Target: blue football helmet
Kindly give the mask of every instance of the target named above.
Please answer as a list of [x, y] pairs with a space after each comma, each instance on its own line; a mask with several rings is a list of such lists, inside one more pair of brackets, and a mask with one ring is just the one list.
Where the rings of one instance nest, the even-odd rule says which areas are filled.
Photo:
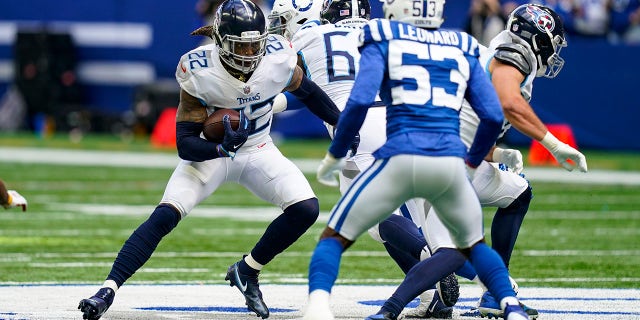
[[341, 21], [348, 19], [355, 22], [365, 22], [370, 19], [371, 7], [368, 0], [325, 0], [322, 9], [321, 14], [322, 22], [334, 24]]
[[531, 48], [538, 62], [537, 76], [543, 76], [549, 78], [555, 77], [560, 71], [564, 64], [564, 59], [559, 56], [561, 48], [566, 47], [567, 45], [563, 23], [558, 14], [548, 7], [536, 4], [525, 4], [516, 8], [508, 17], [506, 26], [506, 30], [525, 41]]
[[256, 67], [265, 53], [266, 39], [267, 35], [265, 18], [261, 9], [251, 1], [247, 0], [226, 0], [219, 6], [214, 17], [213, 26], [213, 37], [218, 47], [219, 55], [222, 61], [230, 67], [245, 74], [253, 71]]

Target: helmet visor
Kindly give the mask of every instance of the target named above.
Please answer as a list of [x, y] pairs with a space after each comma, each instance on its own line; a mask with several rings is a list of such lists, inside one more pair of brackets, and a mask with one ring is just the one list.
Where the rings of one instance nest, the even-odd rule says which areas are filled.
[[560, 52], [562, 48], [567, 46], [567, 43], [565, 39], [557, 35], [550, 38], [553, 40], [551, 41], [553, 46], [554, 52], [547, 60], [547, 67], [543, 76], [547, 78], [552, 78], [556, 77], [564, 66], [565, 60], [560, 56]]
[[292, 19], [292, 11], [286, 11], [284, 12], [274, 12], [268, 16], [269, 24], [268, 29], [268, 33], [272, 34], [276, 34], [280, 35], [285, 36], [285, 32], [287, 27], [287, 22]]
[[226, 35], [223, 39], [223, 47], [222, 49], [225, 54], [220, 56], [232, 67], [244, 73], [250, 72], [254, 70], [265, 53], [266, 33], [261, 34], [257, 31], [248, 31], [242, 33], [240, 37], [233, 35]]

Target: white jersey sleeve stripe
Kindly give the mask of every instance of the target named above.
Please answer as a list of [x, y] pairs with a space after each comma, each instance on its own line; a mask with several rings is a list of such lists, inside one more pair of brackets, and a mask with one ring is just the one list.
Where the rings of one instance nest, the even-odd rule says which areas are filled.
[[374, 28], [373, 24], [370, 24], [371, 28], [369, 28], [369, 29], [371, 33], [371, 38], [375, 41], [381, 41], [382, 39], [382, 38], [379, 32], [380, 30], [380, 25], [384, 23], [384, 21], [378, 20]]
[[392, 39], [393, 37], [393, 32], [389, 23], [387, 22], [389, 21], [383, 21], [386, 22], [381, 24], [383, 32], [385, 36], [385, 39]]
[[468, 52], [469, 46], [469, 37], [461, 36], [461, 42], [462, 40], [461, 47], [462, 51], [464, 52]]
[[472, 36], [467, 34], [466, 37], [467, 38], [470, 40], [470, 46], [469, 51], [468, 51], [470, 55], [477, 56], [479, 55], [479, 44], [477, 40], [473, 37]]

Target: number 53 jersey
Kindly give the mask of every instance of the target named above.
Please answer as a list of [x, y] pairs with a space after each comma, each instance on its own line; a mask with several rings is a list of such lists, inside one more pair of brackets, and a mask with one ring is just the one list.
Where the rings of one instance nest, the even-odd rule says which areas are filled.
[[[476, 98], [475, 102], [481, 107], [485, 102], [482, 97], [486, 90], [493, 90], [478, 60], [479, 52], [479, 44], [473, 37], [463, 32], [443, 29], [433, 30], [422, 29], [409, 24], [381, 19], [373, 19], [364, 27], [359, 40], [362, 54], [360, 72], [350, 98], [360, 105], [373, 94], [373, 87], [379, 85], [379, 94], [387, 108], [387, 143], [373, 155], [377, 158], [385, 158], [399, 154], [417, 154], [433, 156], [450, 156], [465, 157], [467, 148], [461, 141], [459, 135], [459, 113], [466, 95], [470, 93]], [[369, 83], [378, 81], [377, 76], [360, 79], [373, 60], [383, 60], [386, 66], [377, 66], [385, 68], [385, 75], [380, 83]], [[406, 142], [409, 132], [422, 134], [413, 134], [411, 140]], [[371, 61], [367, 61], [368, 55], [371, 55]]]

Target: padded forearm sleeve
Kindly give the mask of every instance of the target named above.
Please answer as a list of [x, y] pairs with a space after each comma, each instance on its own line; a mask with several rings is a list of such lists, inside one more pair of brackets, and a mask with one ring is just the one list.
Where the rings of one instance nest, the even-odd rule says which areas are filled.
[[216, 148], [217, 144], [201, 138], [200, 135], [204, 124], [192, 122], [184, 121], [176, 123], [176, 143], [179, 157], [184, 160], [199, 162], [216, 158], [220, 156]]

